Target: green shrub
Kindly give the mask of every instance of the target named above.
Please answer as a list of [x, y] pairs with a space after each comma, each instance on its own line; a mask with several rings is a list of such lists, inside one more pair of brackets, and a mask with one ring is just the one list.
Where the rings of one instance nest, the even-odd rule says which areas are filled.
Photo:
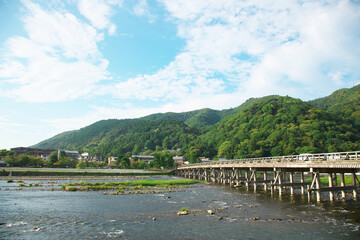
[[183, 208], [182, 207], [180, 211], [189, 212], [188, 208], [184, 207]]

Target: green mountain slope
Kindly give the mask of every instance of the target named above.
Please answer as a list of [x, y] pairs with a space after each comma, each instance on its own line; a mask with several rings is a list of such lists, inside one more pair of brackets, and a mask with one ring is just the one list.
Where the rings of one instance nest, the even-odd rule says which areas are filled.
[[149, 120], [135, 119], [133, 120], [103, 120], [86, 127], [79, 130], [62, 133], [35, 145], [32, 147], [45, 148], [52, 148], [74, 150], [88, 151], [92, 154], [103, 155], [101, 156], [125, 154], [129, 152], [138, 153], [140, 149], [146, 147], [155, 151], [156, 146], [160, 146], [164, 148], [176, 148], [187, 144], [199, 135], [198, 131], [190, 128], [183, 122], [175, 120], [157, 120], [159, 121]]
[[[101, 140], [105, 133], [110, 131], [118, 126], [121, 120], [111, 119], [107, 120], [102, 120], [83, 128], [79, 130], [69, 131], [61, 133], [49, 139], [43, 141], [31, 147], [40, 148], [47, 148], [64, 149], [71, 150], [84, 147], [90, 142], [95, 140], [102, 141]], [[126, 119], [121, 121], [127, 121]]]
[[323, 110], [337, 114], [340, 114], [346, 118], [348, 118], [353, 121], [357, 128], [360, 129], [360, 84], [349, 89], [341, 89], [336, 91], [332, 94], [326, 97], [310, 101], [308, 102], [313, 106], [319, 108]]
[[313, 107], [309, 104], [298, 99], [294, 99], [289, 97], [270, 96], [264, 98], [258, 99], [247, 106], [240, 112], [215, 125], [205, 134], [200, 137], [199, 144], [209, 149], [215, 149], [218, 153], [218, 157], [235, 158], [287, 155], [305, 153], [343, 151], [350, 151], [358, 148], [360, 139], [358, 134], [358, 130], [352, 125], [350, 121], [342, 117]]
[[206, 108], [194, 111], [181, 113], [164, 113], [154, 114], [138, 119], [117, 120], [113, 119], [100, 121], [79, 130], [62, 133], [32, 146], [40, 148], [52, 148], [85, 151], [102, 156], [135, 153], [145, 147], [154, 151], [157, 146], [170, 149], [181, 148], [185, 151], [188, 158], [195, 161], [198, 156], [235, 158], [299, 154], [300, 153], [308, 153], [358, 150], [360, 142], [360, 86], [356, 86], [350, 89], [341, 89], [327, 97], [307, 102], [289, 97], [271, 96], [250, 99], [238, 107], [219, 111]]

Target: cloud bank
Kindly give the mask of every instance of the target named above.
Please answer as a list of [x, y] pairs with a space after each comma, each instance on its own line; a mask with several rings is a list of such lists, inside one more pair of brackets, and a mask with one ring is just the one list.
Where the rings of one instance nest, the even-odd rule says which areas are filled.
[[[230, 99], [242, 100], [246, 97], [274, 94], [286, 94], [307, 99], [327, 94], [340, 87], [352, 85], [359, 82], [360, 72], [358, 66], [360, 62], [360, 6], [355, 2], [349, 1], [211, 1], [161, 1], [169, 14], [169, 18], [178, 25], [178, 36], [186, 40], [186, 47], [173, 61], [153, 75], [144, 75], [118, 83], [112, 93], [123, 99], [179, 99], [180, 102], [187, 98], [202, 95], [210, 100], [228, 94]], [[135, 91], [128, 92], [127, 88]]]
[[[47, 102], [63, 102], [90, 97], [109, 96], [113, 102], [121, 103], [121, 107], [105, 106], [91, 106], [91, 112], [75, 119], [47, 119], [46, 123], [68, 123], [62, 130], [83, 126], [93, 121], [108, 118], [118, 118], [137, 117], [155, 112], [184, 111], [208, 107], [220, 109], [239, 105], [248, 98], [271, 94], [288, 95], [301, 98], [305, 100], [324, 96], [341, 87], [349, 87], [360, 82], [360, 4], [356, 1], [345, 0], [327, 1], [320, 0], [286, 1], [281, 0], [267, 1], [258, 0], [230, 1], [206, 0], [158, 0], [156, 3], [144, 0], [129, 3], [121, 0], [80, 0], [74, 4], [80, 14], [76, 14], [67, 8], [47, 9], [29, 0], [24, 0], [25, 13], [22, 19], [27, 36], [14, 36], [7, 40], [0, 63], [1, 95], [24, 102], [42, 103]], [[116, 37], [118, 25], [123, 24], [113, 20], [119, 9], [126, 9], [135, 16], [148, 18], [148, 24], [154, 24], [161, 19], [156, 14], [155, 7], [161, 8], [168, 21], [176, 25], [177, 37], [184, 40], [185, 46], [170, 62], [152, 74], [139, 74], [135, 77], [126, 79], [122, 76], [116, 76], [108, 70], [109, 60], [104, 57], [99, 44], [104, 42], [107, 37]], [[154, 107], [147, 107], [145, 103], [154, 102]]]

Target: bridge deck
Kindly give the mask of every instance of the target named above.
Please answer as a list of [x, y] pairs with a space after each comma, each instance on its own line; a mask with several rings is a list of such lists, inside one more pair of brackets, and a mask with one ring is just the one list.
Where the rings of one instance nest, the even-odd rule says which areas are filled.
[[[198, 179], [217, 183], [228, 184], [231, 186], [239, 186], [244, 183], [247, 188], [253, 183], [255, 192], [258, 185], [263, 186], [265, 190], [269, 187], [273, 190], [277, 187], [281, 196], [283, 189], [290, 188], [290, 193], [293, 194], [296, 187], [301, 187], [301, 193], [305, 195], [305, 187], [310, 200], [311, 192], [315, 192], [318, 202], [321, 198], [320, 192], [329, 192], [330, 200], [334, 200], [334, 191], [341, 191], [343, 199], [345, 196], [345, 190], [353, 190], [352, 196], [357, 200], [357, 192], [360, 186], [360, 182], [356, 173], [360, 171], [360, 151], [358, 152], [326, 153], [322, 154], [305, 154], [289, 156], [244, 159], [240, 159], [225, 161], [216, 161], [182, 166], [177, 168], [177, 175], [184, 177]], [[350, 173], [352, 176], [352, 185], [346, 186], [344, 178], [344, 173]], [[328, 186], [323, 186], [320, 181], [320, 174], [324, 175], [326, 173], [328, 177]], [[305, 182], [304, 173], [310, 174], [311, 182]], [[301, 182], [295, 182], [294, 175], [300, 175], [296, 178]], [[341, 186], [338, 186], [338, 177], [340, 176]], [[269, 177], [269, 173], [273, 172]]]

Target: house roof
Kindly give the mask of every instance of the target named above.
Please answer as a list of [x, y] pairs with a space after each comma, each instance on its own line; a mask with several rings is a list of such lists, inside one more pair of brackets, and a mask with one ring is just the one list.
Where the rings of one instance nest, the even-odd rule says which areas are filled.
[[132, 155], [132, 158], [135, 158], [136, 157], [140, 159], [154, 159], [154, 156], [146, 155]]
[[65, 150], [64, 152], [66, 153], [75, 154], [79, 154], [79, 152], [77, 151], [69, 151]]

